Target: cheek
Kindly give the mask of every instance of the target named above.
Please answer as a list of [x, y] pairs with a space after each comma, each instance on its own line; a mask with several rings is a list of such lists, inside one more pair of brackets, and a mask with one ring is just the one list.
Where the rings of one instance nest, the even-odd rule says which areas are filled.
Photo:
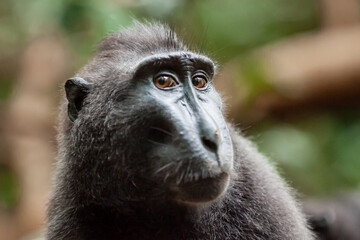
[[153, 148], [149, 151], [147, 153], [147, 159], [149, 166], [148, 178], [149, 177], [154, 179], [158, 179], [160, 182], [165, 183], [168, 177], [172, 176], [174, 173], [178, 162], [174, 156], [169, 156], [169, 153], [176, 153], [177, 149], [176, 148], [172, 146], [168, 146], [168, 148]]

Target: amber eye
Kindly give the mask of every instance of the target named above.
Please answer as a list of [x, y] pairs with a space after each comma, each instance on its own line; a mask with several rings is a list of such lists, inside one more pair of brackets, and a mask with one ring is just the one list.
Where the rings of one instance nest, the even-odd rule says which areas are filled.
[[207, 86], [207, 82], [206, 78], [199, 76], [197, 76], [193, 78], [192, 81], [193, 85], [197, 88], [202, 89], [200, 88], [205, 88]]
[[173, 87], [177, 85], [177, 83], [174, 79], [174, 78], [168, 75], [161, 75], [154, 79], [154, 84], [159, 88], [168, 88]]

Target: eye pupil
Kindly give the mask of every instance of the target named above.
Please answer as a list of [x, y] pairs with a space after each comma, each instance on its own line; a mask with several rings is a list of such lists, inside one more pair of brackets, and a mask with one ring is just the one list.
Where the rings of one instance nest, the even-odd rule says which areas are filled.
[[165, 85], [166, 81], [165, 77], [163, 76], [161, 76], [158, 80], [158, 84], [161, 85]]
[[197, 78], [194, 78], [193, 83], [196, 87], [199, 83], [199, 78], [195, 77]]
[[202, 88], [206, 87], [207, 83], [207, 80], [205, 78], [201, 77], [196, 77], [194, 78], [193, 78], [192, 82], [195, 87], [198, 88]]
[[174, 87], [177, 83], [172, 76], [162, 75], [154, 79], [154, 84], [159, 88], [165, 89], [166, 88]]

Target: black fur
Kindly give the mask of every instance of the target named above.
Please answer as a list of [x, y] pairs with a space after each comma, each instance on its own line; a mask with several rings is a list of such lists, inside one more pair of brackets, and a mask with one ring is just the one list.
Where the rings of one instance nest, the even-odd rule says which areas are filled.
[[316, 234], [319, 240], [360, 240], [360, 194], [355, 192], [346, 192], [330, 198], [309, 200], [304, 203], [304, 213], [309, 216], [309, 222], [311, 227]]
[[[264, 157], [258, 153], [257, 149], [228, 123], [220, 128], [230, 132], [234, 163], [226, 167], [230, 172], [230, 182], [224, 193], [210, 201], [199, 204], [187, 204], [176, 201], [172, 193], [149, 174], [153, 166], [160, 166], [144, 158], [147, 149], [144, 145], [146, 136], [143, 130], [149, 127], [150, 116], [156, 115], [159, 108], [157, 103], [141, 101], [148, 93], [140, 94], [134, 90], [132, 80], [143, 60], [155, 56], [177, 58], [182, 55], [191, 62], [193, 54], [200, 61], [209, 62], [208, 58], [192, 53], [178, 40], [173, 32], [163, 25], [135, 23], [135, 27], [107, 36], [100, 44], [94, 59], [81, 70], [77, 75], [91, 84], [92, 90], [81, 102], [82, 107], [79, 112], [75, 111], [73, 122], [67, 117], [67, 110], [68, 101], [64, 101], [60, 117], [62, 122], [59, 128], [59, 158], [53, 194], [49, 208], [49, 220], [47, 230], [47, 238], [53, 240], [70, 239], [251, 239], [298, 240], [312, 239], [312, 235], [307, 228], [305, 220], [287, 186]], [[210, 87], [199, 98], [210, 96], [217, 105], [211, 108], [220, 109], [222, 104], [214, 90]], [[196, 175], [189, 169], [185, 170], [185, 175], [180, 178], [180, 182], [206, 177]], [[168, 169], [169, 179], [180, 170]], [[195, 158], [191, 158], [186, 166], [199, 167], [194, 164]], [[207, 107], [208, 101], [198, 100]], [[217, 119], [221, 117], [214, 114], [211, 118]], [[181, 158], [183, 154], [178, 154], [174, 158]], [[210, 64], [208, 72], [212, 72]], [[70, 103], [72, 98], [68, 96]]]

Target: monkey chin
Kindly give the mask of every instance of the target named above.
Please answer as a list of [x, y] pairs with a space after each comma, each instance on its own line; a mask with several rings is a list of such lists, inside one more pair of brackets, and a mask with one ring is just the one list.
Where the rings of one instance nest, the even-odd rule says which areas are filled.
[[190, 205], [194, 205], [198, 206], [201, 205], [205, 205], [212, 202], [216, 200], [225, 193], [229, 185], [230, 178], [229, 173], [223, 172], [216, 176], [185, 183], [181, 183], [181, 184], [177, 186], [177, 195], [176, 200], [181, 204]]

